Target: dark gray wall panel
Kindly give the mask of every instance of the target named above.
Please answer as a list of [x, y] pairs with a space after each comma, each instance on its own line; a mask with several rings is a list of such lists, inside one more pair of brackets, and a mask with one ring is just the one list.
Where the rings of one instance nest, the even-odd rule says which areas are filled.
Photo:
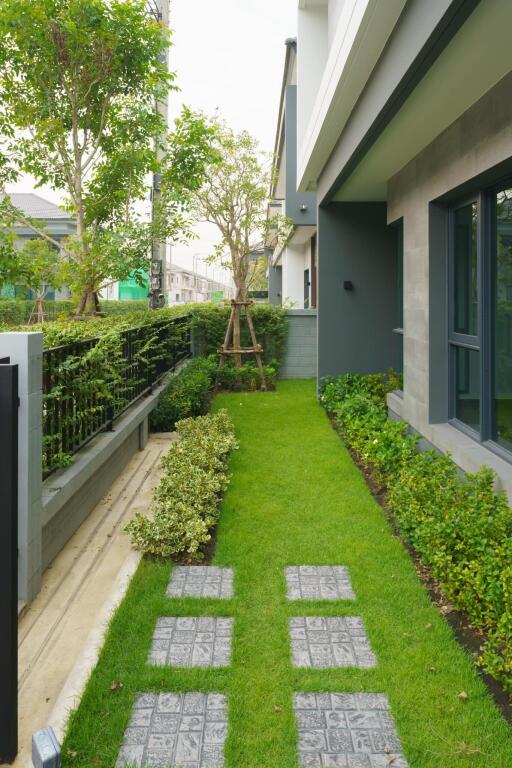
[[[399, 340], [392, 330], [396, 326], [397, 292], [396, 230], [386, 224], [386, 203], [334, 203], [319, 210], [318, 251], [318, 372], [320, 377], [355, 371], [363, 374], [383, 371], [390, 367], [397, 368], [399, 360]], [[352, 281], [355, 290], [349, 292], [343, 288], [344, 281]]]
[[[315, 225], [317, 216], [316, 193], [303, 193], [297, 191], [297, 86], [286, 86], [285, 97], [285, 141], [286, 163], [285, 188], [285, 213], [296, 225]], [[301, 206], [306, 206], [306, 210], [301, 210]]]

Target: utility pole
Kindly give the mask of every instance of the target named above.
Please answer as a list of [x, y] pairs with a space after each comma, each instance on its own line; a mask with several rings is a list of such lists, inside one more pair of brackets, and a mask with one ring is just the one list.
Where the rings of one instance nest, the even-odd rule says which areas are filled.
[[[166, 305], [165, 294], [167, 283], [167, 243], [154, 242], [152, 246], [149, 293], [149, 305], [151, 309], [157, 309]], [[148, 14], [168, 27], [170, 12], [170, 0], [146, 0], [146, 9]], [[152, 204], [153, 212], [160, 193], [161, 177], [160, 173], [153, 173]], [[155, 108], [164, 118], [166, 125], [168, 125], [168, 113], [169, 103], [167, 94], [164, 100], [155, 104]], [[167, 68], [169, 67], [169, 50], [168, 47], [163, 55]], [[158, 146], [158, 159], [162, 158], [163, 150]]]

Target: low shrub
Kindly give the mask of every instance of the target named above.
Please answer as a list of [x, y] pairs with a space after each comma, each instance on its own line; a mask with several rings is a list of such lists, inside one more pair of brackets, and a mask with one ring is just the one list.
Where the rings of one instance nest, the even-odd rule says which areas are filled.
[[406, 423], [391, 421], [387, 415], [385, 394], [396, 386], [394, 375], [365, 377], [352, 374], [323, 381], [320, 400], [333, 417], [344, 439], [363, 463], [388, 490], [388, 505], [405, 539], [413, 546], [438, 582], [446, 598], [458, 609], [466, 613], [472, 625], [486, 634], [478, 661], [485, 671], [501, 681], [506, 690], [512, 693], [512, 511], [503, 493], [495, 493], [493, 473], [485, 467], [473, 475], [464, 473], [446, 456], [433, 451], [417, 452], [417, 437], [409, 434]]
[[[254, 391], [260, 389], [260, 380], [256, 362], [246, 362], [237, 370], [232, 362], [226, 364], [219, 373], [218, 366], [218, 356], [194, 358], [178, 375], [174, 376], [160, 396], [157, 406], [150, 415], [150, 429], [154, 432], [164, 432], [174, 430], [177, 421], [184, 418], [203, 414], [207, 411], [211, 393], [217, 381], [220, 390]], [[264, 365], [267, 388], [274, 389], [277, 373], [276, 365]]]
[[230, 452], [237, 447], [233, 425], [227, 411], [222, 410], [217, 413], [181, 420], [176, 426], [179, 437], [162, 461], [163, 477], [154, 492], [151, 518], [139, 512], [125, 529], [130, 535], [133, 545], [144, 553], [160, 557], [185, 556], [189, 559], [200, 559], [200, 548], [211, 539], [211, 530], [218, 520], [221, 497], [229, 482], [227, 463]]
[[157, 406], [150, 415], [150, 427], [153, 432], [173, 431], [177, 422], [185, 417], [202, 415], [207, 411], [210, 393], [214, 385], [217, 366], [216, 360], [211, 358], [194, 358], [180, 373], [172, 378], [159, 399]]
[[[35, 304], [34, 299], [6, 299], [0, 298], [0, 328], [8, 329], [28, 323]], [[43, 302], [44, 311], [49, 322], [61, 319], [65, 319], [70, 315], [73, 310], [74, 306], [71, 301], [58, 301], [51, 300]]]

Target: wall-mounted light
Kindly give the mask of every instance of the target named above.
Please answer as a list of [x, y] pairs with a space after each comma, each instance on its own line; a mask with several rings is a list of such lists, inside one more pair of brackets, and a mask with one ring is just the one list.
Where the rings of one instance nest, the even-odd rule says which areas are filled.
[[308, 206], [306, 204], [302, 203], [301, 205], [300, 203], [299, 210], [302, 212], [306, 212], [308, 210]]
[[344, 290], [349, 291], [353, 291], [354, 289], [354, 285], [352, 281], [350, 280], [347, 280], [343, 281], [343, 286]]

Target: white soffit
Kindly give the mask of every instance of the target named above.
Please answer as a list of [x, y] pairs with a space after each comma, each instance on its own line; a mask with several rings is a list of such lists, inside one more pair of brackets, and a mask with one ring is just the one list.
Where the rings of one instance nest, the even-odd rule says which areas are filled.
[[299, 149], [298, 166], [298, 185], [300, 190], [305, 191], [313, 188], [339, 137], [405, 5], [407, 0], [346, 0], [340, 16], [317, 97], [303, 143]]
[[512, 57], [510, 45], [510, 30], [512, 26], [512, 2], [508, 0], [493, 0], [492, 2], [479, 4], [437, 60], [334, 198], [341, 201], [372, 201], [385, 200], [387, 196], [387, 181], [427, 146], [512, 69]]

